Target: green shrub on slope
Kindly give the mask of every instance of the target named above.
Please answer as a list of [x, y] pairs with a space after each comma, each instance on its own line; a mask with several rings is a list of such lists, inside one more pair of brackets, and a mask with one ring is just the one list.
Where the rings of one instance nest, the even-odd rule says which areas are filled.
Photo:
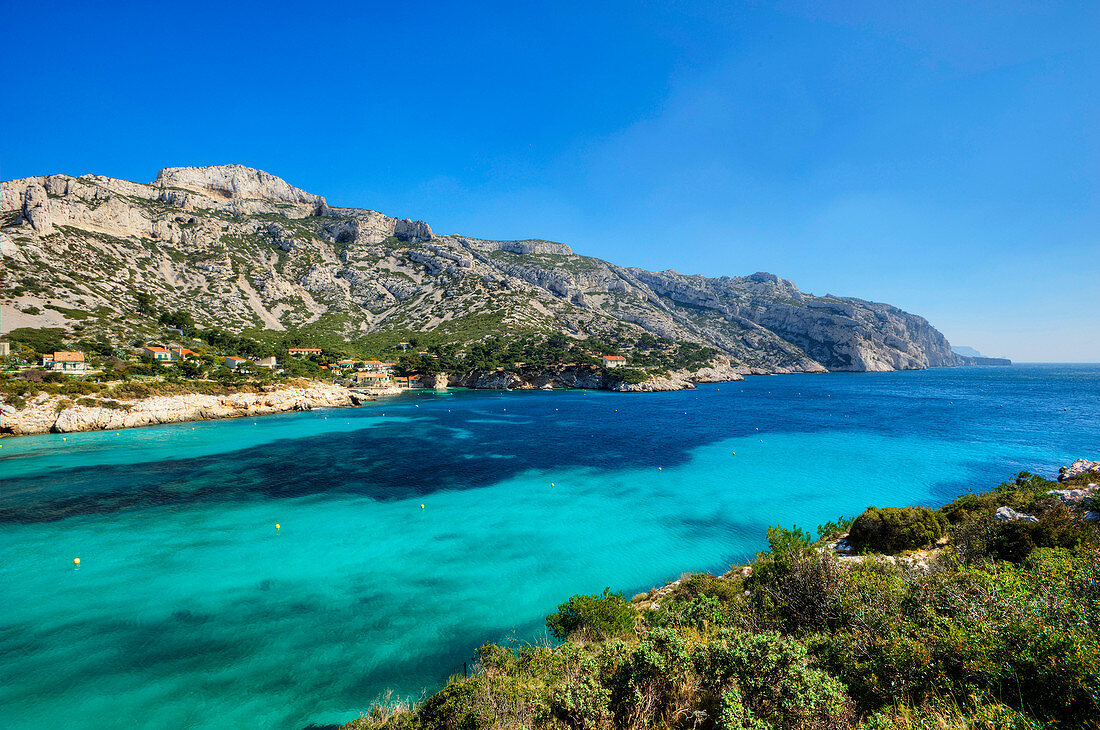
[[890, 508], [880, 508], [870, 507], [855, 519], [849, 530], [848, 543], [859, 552], [871, 551], [889, 554], [926, 547], [943, 537], [943, 525], [937, 515], [924, 507]]

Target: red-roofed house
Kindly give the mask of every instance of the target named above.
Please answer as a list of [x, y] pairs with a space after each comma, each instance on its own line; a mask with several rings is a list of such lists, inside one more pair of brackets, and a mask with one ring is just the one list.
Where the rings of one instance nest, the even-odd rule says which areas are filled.
[[155, 361], [172, 361], [172, 353], [166, 348], [158, 346], [146, 346], [141, 349], [141, 354], [149, 356]]
[[376, 388], [381, 388], [386, 387], [392, 384], [390, 376], [384, 373], [375, 371], [364, 371], [355, 374], [355, 380], [357, 384], [367, 387]]
[[608, 368], [618, 368], [626, 366], [626, 358], [618, 355], [611, 355], [609, 356], [602, 356], [601, 359], [604, 366]]
[[48, 370], [70, 373], [82, 373], [86, 371], [86, 366], [83, 352], [56, 352], [43, 356], [43, 367]]
[[249, 361], [247, 359], [235, 356], [227, 356], [225, 359], [225, 366], [231, 370], [235, 370]]
[[198, 356], [196, 352], [185, 348], [170, 348], [170, 352], [173, 358], [173, 359], [184, 360], [190, 357]]

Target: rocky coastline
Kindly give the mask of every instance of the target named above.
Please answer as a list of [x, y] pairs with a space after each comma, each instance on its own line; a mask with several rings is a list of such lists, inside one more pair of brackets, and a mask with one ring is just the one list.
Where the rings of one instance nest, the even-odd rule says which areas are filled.
[[565, 365], [554, 367], [522, 370], [518, 372], [498, 368], [493, 370], [477, 369], [457, 374], [441, 373], [427, 379], [426, 386], [437, 389], [459, 387], [475, 389], [545, 390], [556, 389], [589, 389], [619, 392], [662, 392], [694, 389], [696, 383], [730, 382], [743, 380], [745, 374], [754, 374], [746, 369], [732, 366], [723, 358], [697, 371], [682, 370], [651, 377], [639, 383], [629, 383], [617, 377], [614, 370], [604, 370], [594, 365]]
[[11, 436], [121, 429], [170, 423], [264, 415], [278, 413], [357, 405], [366, 400], [367, 396], [344, 387], [317, 382], [309, 385], [267, 390], [261, 392], [218, 395], [192, 394], [148, 397], [126, 404], [127, 408], [75, 405], [59, 410], [63, 396], [42, 394], [20, 410], [8, 405], [0, 406], [0, 436]]
[[[314, 380], [310, 385], [279, 388], [268, 386], [261, 392], [218, 395], [196, 394], [153, 396], [128, 402], [122, 407], [93, 406], [67, 403], [64, 396], [41, 394], [21, 409], [7, 404], [0, 405], [0, 437], [122, 429], [169, 423], [209, 420], [358, 405], [375, 397], [399, 395], [403, 391], [395, 387], [368, 391]], [[697, 383], [741, 382], [746, 375], [771, 374], [775, 371], [732, 366], [726, 359], [720, 358], [706, 367], [695, 371], [682, 370], [649, 378], [639, 383], [629, 383], [615, 377], [615, 373], [593, 365], [569, 365], [512, 372], [500, 368], [493, 370], [477, 369], [456, 375], [442, 373], [423, 379], [423, 387], [441, 391], [451, 387], [504, 390], [603, 390], [625, 393], [665, 392], [694, 389]]]

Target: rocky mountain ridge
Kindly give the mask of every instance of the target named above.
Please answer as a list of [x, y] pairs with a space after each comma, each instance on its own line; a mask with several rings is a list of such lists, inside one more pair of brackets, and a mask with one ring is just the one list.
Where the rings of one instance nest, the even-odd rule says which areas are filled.
[[565, 244], [542, 240], [498, 241], [435, 233], [424, 221], [396, 218], [371, 210], [337, 207], [266, 172], [237, 165], [166, 168], [150, 183], [136, 183], [94, 175], [25, 178], [0, 184], [0, 242], [5, 264], [4, 328], [58, 326], [118, 342], [151, 333], [156, 311], [186, 311], [200, 324], [237, 332], [285, 332], [353, 341], [423, 332], [462, 344], [493, 334], [509, 337], [537, 337], [560, 332], [576, 338], [594, 337], [625, 348], [646, 335], [715, 348], [742, 373], [913, 369], [957, 364], [946, 338], [922, 318], [888, 305], [849, 298], [810, 295], [773, 274], [711, 278], [668, 271], [652, 272], [578, 255]]

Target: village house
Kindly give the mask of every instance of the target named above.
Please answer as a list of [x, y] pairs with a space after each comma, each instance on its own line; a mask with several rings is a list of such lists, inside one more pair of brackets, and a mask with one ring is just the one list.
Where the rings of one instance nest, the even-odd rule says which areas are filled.
[[277, 366], [277, 360], [275, 356], [271, 356], [255, 361], [258, 366], [270, 369], [275, 369]]
[[141, 349], [141, 355], [151, 357], [154, 361], [161, 362], [170, 362], [173, 358], [172, 353], [166, 348], [158, 346], [146, 346]]
[[319, 348], [288, 348], [288, 354], [292, 356], [304, 356], [321, 355], [323, 351]]
[[185, 360], [191, 357], [197, 356], [197, 352], [184, 348], [170, 348], [169, 351], [173, 360]]
[[0, 356], [8, 356], [11, 354], [10, 349], [10, 343], [6, 342], [0, 342]]
[[601, 359], [604, 366], [610, 369], [613, 368], [618, 368], [625, 367], [626, 363], [626, 358], [618, 355], [610, 355], [608, 356], [602, 356]]
[[364, 371], [355, 373], [355, 384], [367, 388], [383, 388], [388, 387], [394, 383], [387, 374], [376, 371]]
[[83, 352], [55, 352], [43, 356], [43, 367], [48, 370], [52, 371], [68, 373], [82, 373], [86, 372], [86, 365]]
[[227, 356], [224, 362], [226, 367], [231, 370], [237, 370], [239, 367], [248, 362], [247, 359], [235, 356]]
[[387, 373], [391, 372], [396, 365], [396, 363], [382, 362], [384, 363], [380, 363], [380, 370]]
[[362, 362], [362, 369], [369, 371], [382, 371], [382, 365], [381, 361], [373, 360], [369, 360]]

